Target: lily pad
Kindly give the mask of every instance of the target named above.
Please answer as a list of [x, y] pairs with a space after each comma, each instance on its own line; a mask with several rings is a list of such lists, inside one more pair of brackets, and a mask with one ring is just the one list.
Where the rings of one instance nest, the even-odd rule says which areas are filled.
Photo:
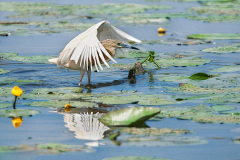
[[144, 122], [150, 118], [157, 114], [162, 110], [158, 108], [148, 107], [133, 107], [131, 108], [126, 108], [118, 110], [112, 111], [103, 116], [99, 119], [99, 121], [108, 126], [130, 126], [135, 125], [135, 124]]
[[53, 56], [40, 55], [38, 56], [21, 56], [9, 57], [5, 58], [8, 60], [15, 61], [25, 62], [40, 63], [49, 63], [48, 60], [49, 59], [53, 58]]
[[190, 119], [194, 121], [197, 121], [201, 123], [240, 123], [240, 116], [230, 115], [216, 115], [209, 113], [195, 113], [197, 114], [190, 115], [186, 115], [178, 117], [178, 119], [185, 120]]
[[228, 46], [223, 46], [211, 48], [207, 48], [202, 50], [203, 52], [207, 52], [220, 53], [233, 53], [240, 52], [240, 45], [226, 45]]
[[14, 104], [10, 103], [0, 103], [0, 108], [7, 108], [12, 106]]
[[195, 34], [187, 36], [188, 39], [203, 39], [207, 40], [222, 39], [240, 39], [240, 33], [210, 33], [208, 34]]
[[235, 109], [235, 107], [228, 105], [216, 105], [212, 106], [213, 109], [218, 112], [226, 111]]
[[4, 74], [10, 72], [9, 70], [1, 69], [0, 70], [0, 74]]
[[59, 88], [42, 88], [36, 89], [29, 93], [25, 94], [21, 96], [23, 98], [37, 100], [64, 100], [75, 99], [91, 97], [92, 95], [93, 94], [85, 93], [80, 93], [80, 92], [82, 89], [78, 87], [63, 87]]
[[156, 146], [170, 146], [193, 145], [197, 145], [204, 144], [208, 143], [208, 141], [198, 137], [189, 137], [171, 136], [160, 136], [156, 137], [148, 136], [138, 136], [134, 135], [136, 136], [129, 136], [121, 139], [121, 135], [118, 141], [122, 146], [149, 146], [147, 147]]
[[192, 80], [204, 80], [208, 79], [212, 77], [212, 75], [209, 75], [205, 73], [199, 72], [200, 73], [196, 73], [190, 76], [189, 78]]
[[26, 145], [10, 146], [0, 146], [0, 153], [10, 152], [14, 152], [19, 151], [17, 152], [30, 151], [36, 151], [41, 153], [42, 154], [58, 154], [64, 152], [89, 152], [93, 151], [90, 147], [79, 145], [72, 145], [56, 143], [49, 143], [47, 144], [39, 144], [35, 146]]
[[106, 104], [124, 104], [137, 103], [140, 105], [160, 105], [175, 104], [176, 102], [172, 99], [167, 99], [169, 98], [163, 95], [151, 95], [137, 94], [139, 95], [134, 94], [133, 95], [121, 96], [108, 96], [92, 97], [91, 99], [87, 99], [88, 101], [99, 102]]
[[240, 65], [232, 65], [230, 66], [226, 66], [219, 68], [210, 70], [213, 72], [236, 72], [240, 71]]
[[174, 66], [179, 67], [190, 66], [194, 66], [203, 65], [211, 62], [211, 60], [204, 59], [200, 58], [196, 58], [192, 59], [156, 59], [156, 61], [159, 65], [160, 64], [161, 67], [172, 67]]
[[0, 110], [0, 117], [12, 117], [10, 118], [19, 117], [26, 117], [39, 114], [40, 112], [35, 110], [29, 109], [17, 109], [13, 110], [15, 109], [12, 109], [8, 110]]
[[239, 103], [240, 101], [240, 94], [238, 93], [229, 93], [231, 94], [222, 95], [224, 96], [214, 97], [209, 99], [204, 102], [214, 104], [219, 104], [234, 103]]
[[90, 152], [92, 151], [90, 147], [87, 146], [75, 145], [62, 144], [58, 143], [48, 143], [46, 144], [38, 144], [37, 147], [38, 151], [40, 148], [40, 152], [42, 149], [46, 150], [46, 153], [54, 153], [58, 154], [62, 152]]
[[189, 130], [179, 129], [162, 128], [158, 129], [160, 128], [140, 128], [132, 127], [130, 128], [123, 128], [117, 129], [122, 133], [127, 133], [137, 135], [153, 136], [168, 135], [182, 134], [186, 134], [194, 131]]
[[26, 105], [41, 107], [49, 107], [58, 108], [62, 108], [65, 106], [63, 105], [70, 104], [71, 106], [72, 107], [79, 108], [88, 107], [92, 107], [96, 105], [96, 103], [89, 102], [79, 101], [38, 101], [34, 102], [23, 104]]
[[5, 52], [0, 52], [0, 59], [7, 59], [9, 57], [14, 57], [19, 55], [17, 53]]
[[40, 83], [43, 81], [37, 80], [20, 80], [13, 78], [5, 77], [1, 77], [0, 80], [0, 82], [2, 85], [7, 84], [13, 84], [11, 83], [19, 85], [24, 84], [33, 84]]
[[104, 160], [170, 160], [172, 159], [160, 158], [149, 157], [143, 156], [123, 156], [119, 157], [114, 157], [108, 158], [104, 158]]

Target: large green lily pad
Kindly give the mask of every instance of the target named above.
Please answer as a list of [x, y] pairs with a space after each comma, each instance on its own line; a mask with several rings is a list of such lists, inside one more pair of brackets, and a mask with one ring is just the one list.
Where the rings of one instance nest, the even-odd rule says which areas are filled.
[[12, 106], [14, 104], [10, 103], [0, 103], [0, 108], [7, 108]]
[[79, 92], [83, 89], [82, 88], [76, 87], [62, 87], [60, 88], [42, 88], [36, 89], [29, 93], [25, 94], [21, 96], [23, 98], [35, 100], [64, 100], [75, 99], [84, 98], [92, 96], [92, 94], [85, 93], [81, 93]]
[[52, 56], [41, 55], [37, 56], [22, 56], [8, 57], [7, 60], [15, 61], [26, 62], [41, 63], [48, 63], [48, 59], [50, 59], [54, 57]]
[[49, 143], [47, 144], [39, 144], [35, 146], [26, 145], [10, 146], [0, 146], [0, 153], [10, 152], [14, 152], [19, 151], [17, 152], [30, 151], [36, 151], [41, 153], [42, 154], [58, 154], [64, 152], [90, 152], [94, 151], [89, 147], [80, 145], [72, 145], [56, 143]]
[[93, 97], [90, 99], [86, 99], [89, 101], [98, 102], [106, 104], [122, 104], [137, 103], [140, 105], [160, 105], [175, 104], [176, 102], [172, 99], [163, 95], [154, 95], [136, 94], [132, 94], [132, 95], [114, 96], [107, 96]]
[[217, 97], [213, 97], [205, 101], [207, 103], [215, 104], [219, 104], [234, 103], [239, 103], [240, 101], [240, 94], [238, 93], [229, 93], [231, 94], [227, 94], [222, 96]]
[[222, 39], [240, 39], [240, 33], [210, 33], [208, 34], [195, 34], [187, 36], [188, 39], [203, 39], [207, 40]]
[[112, 111], [103, 116], [99, 119], [99, 121], [108, 126], [129, 126], [144, 122], [150, 118], [157, 114], [162, 110], [158, 108], [148, 107], [133, 107], [131, 108], [126, 108], [118, 110]]
[[225, 45], [227, 46], [223, 46], [211, 48], [207, 48], [202, 50], [203, 52], [207, 52], [220, 53], [231, 53], [240, 52], [240, 45]]
[[38, 144], [37, 147], [38, 151], [40, 148], [40, 152], [43, 149], [47, 151], [47, 153], [58, 153], [56, 154], [63, 152], [90, 152], [92, 151], [90, 147], [87, 146], [75, 145], [62, 144], [58, 143], [48, 143], [46, 144]]
[[135, 136], [127, 136], [123, 138], [121, 138], [121, 135], [117, 141], [119, 143], [123, 146], [143, 146], [147, 147], [160, 146], [170, 146], [193, 145], [197, 145], [204, 144], [208, 143], [208, 141], [204, 139], [197, 137], [189, 137], [171, 136], [157, 136], [159, 137], [153, 136], [139, 136], [133, 135]]
[[0, 78], [0, 82], [3, 86], [3, 84], [15, 84], [19, 85], [24, 84], [31, 84], [42, 83], [42, 81], [38, 80], [21, 80], [13, 78], [6, 77], [2, 77]]
[[35, 101], [37, 102], [26, 103], [25, 105], [35, 106], [40, 107], [48, 107], [59, 108], [63, 108], [66, 104], [70, 104], [72, 107], [79, 108], [88, 107], [92, 107], [96, 105], [96, 103], [81, 101]]
[[219, 68], [210, 70], [213, 72], [235, 72], [240, 71], [240, 65], [232, 65], [230, 66], [226, 66]]
[[232, 115], [216, 115], [209, 113], [197, 113], [190, 115], [186, 115], [178, 117], [178, 119], [185, 120], [191, 119], [191, 120], [200, 122], [201, 123], [240, 123], [240, 116]]
[[114, 157], [108, 158], [104, 158], [104, 160], [170, 160], [172, 159], [160, 158], [149, 157], [143, 156], [123, 156], [119, 157]]
[[167, 135], [184, 134], [190, 133], [194, 131], [189, 130], [179, 129], [162, 128], [158, 129], [160, 128], [142, 128], [130, 127], [128, 128], [121, 128], [117, 130], [121, 132], [122, 133], [127, 133], [137, 135], [154, 136]]
[[218, 112], [226, 111], [235, 109], [235, 107], [234, 106], [226, 105], [215, 105], [211, 107], [213, 108], [213, 109]]
[[179, 59], [175, 58], [177, 59], [156, 59], [156, 61], [159, 65], [160, 64], [161, 67], [171, 67], [175, 66], [177, 67], [190, 66], [194, 66], [203, 65], [211, 62], [211, 60], [204, 59], [202, 58], [186, 59]]
[[1, 69], [0, 70], [0, 74], [4, 74], [10, 72], [9, 70]]
[[38, 114], [41, 112], [35, 110], [29, 109], [17, 109], [13, 110], [15, 109], [11, 109], [9, 110], [0, 110], [0, 117], [12, 117], [10, 118], [19, 117], [26, 117]]

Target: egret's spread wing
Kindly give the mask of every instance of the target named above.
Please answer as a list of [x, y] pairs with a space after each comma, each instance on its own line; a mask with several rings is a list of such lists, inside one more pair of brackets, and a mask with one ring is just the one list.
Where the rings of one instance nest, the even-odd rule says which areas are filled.
[[103, 70], [100, 61], [102, 61], [108, 68], [109, 66], [107, 62], [104, 57], [104, 56], [109, 58], [111, 60], [116, 63], [116, 62], [107, 51], [103, 46], [100, 41], [107, 39], [117, 39], [123, 42], [124, 43], [128, 43], [128, 40], [137, 42], [141, 42], [141, 41], [135, 38], [120, 30], [113, 26], [108, 22], [104, 21], [103, 21], [94, 25], [84, 32], [76, 37], [68, 43], [64, 49], [61, 53], [58, 59], [57, 64], [59, 66], [67, 64], [71, 60], [80, 65], [81, 68], [85, 68], [86, 66], [87, 70], [89, 65], [91, 69], [94, 64], [98, 72], [98, 65], [101, 70]]

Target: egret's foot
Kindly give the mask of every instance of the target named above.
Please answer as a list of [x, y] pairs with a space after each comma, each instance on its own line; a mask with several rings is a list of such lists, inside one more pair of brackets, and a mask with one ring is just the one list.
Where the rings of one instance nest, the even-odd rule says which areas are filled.
[[81, 84], [81, 82], [79, 82], [78, 86], [82, 85]]

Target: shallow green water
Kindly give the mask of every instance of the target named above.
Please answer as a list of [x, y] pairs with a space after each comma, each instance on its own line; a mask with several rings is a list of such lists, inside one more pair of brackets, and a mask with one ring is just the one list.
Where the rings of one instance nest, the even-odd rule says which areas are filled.
[[[11, 146], [28, 145], [28, 150], [0, 152], [1, 159], [64, 159], [68, 158], [75, 159], [100, 159], [123, 156], [142, 156], [172, 159], [239, 159], [238, 149], [239, 145], [239, 114], [231, 115], [225, 113], [239, 112], [239, 51], [239, 40], [238, 36], [240, 23], [234, 16], [239, 13], [233, 9], [234, 13], [229, 13], [229, 9], [224, 10], [226, 15], [235, 15], [229, 20], [213, 21], [207, 22], [187, 17], [196, 16], [220, 15], [210, 10], [203, 13], [194, 11], [199, 7], [203, 7], [208, 4], [195, 2], [159, 1], [130, 1], [134, 3], [144, 5], [148, 10], [141, 9], [131, 10], [127, 9], [108, 15], [108, 11], [96, 14], [91, 10], [77, 10], [73, 9], [73, 13], [66, 12], [61, 5], [65, 4], [67, 8], [71, 4], [85, 5], [102, 4], [102, 0], [97, 2], [91, 1], [85, 2], [72, 0], [64, 3], [52, 0], [50, 11], [54, 11], [53, 17], [50, 13], [40, 16], [38, 12], [34, 13], [17, 12], [13, 13], [8, 10], [3, 11], [0, 17], [0, 21], [23, 21], [50, 22], [51, 27], [31, 25], [1, 25], [1, 31], [12, 32], [11, 36], [6, 37], [0, 36], [0, 68], [0, 81], [1, 85], [0, 96], [0, 110], [11, 110], [5, 103], [12, 103], [14, 99], [10, 92], [12, 87], [17, 85], [25, 91], [22, 96], [17, 102], [17, 109], [30, 109], [40, 111], [39, 114], [28, 117], [24, 117], [20, 127], [13, 127], [12, 118], [0, 117], [0, 146]], [[57, 56], [68, 42], [82, 31], [77, 28], [73, 29], [55, 26], [56, 21], [67, 21], [73, 23], [93, 24], [106, 19], [122, 30], [139, 39], [144, 40], [143, 44], [134, 44], [144, 52], [152, 50], [157, 53], [156, 57], [162, 68], [158, 70], [156, 66], [152, 64], [144, 65], [146, 73], [137, 77], [136, 84], [131, 84], [127, 79], [128, 69], [113, 67], [98, 73], [92, 72], [92, 81], [93, 85], [92, 89], [87, 89], [87, 76], [83, 80], [83, 93], [73, 93], [72, 89], [78, 89], [79, 72], [59, 68], [55, 65], [46, 63], [44, 58], [38, 63], [32, 58], [27, 60], [22, 56]], [[92, 117], [89, 119], [94, 125], [82, 119], [84, 113], [104, 113], [114, 110], [134, 106], [143, 106], [162, 107], [162, 113], [151, 120], [145, 121], [148, 127], [161, 129], [165, 128], [190, 130], [195, 132], [184, 134], [158, 136], [154, 135], [138, 135], [123, 133], [114, 142], [107, 138], [117, 128], [110, 128], [98, 122], [97, 118]], [[44, 150], [36, 149], [38, 144], [46, 144], [48, 143], [57, 143], [89, 147], [84, 150], [76, 150], [69, 152], [57, 152], [51, 148]], [[59, 109], [59, 105], [54, 107], [54, 100], [62, 100], [74, 104], [81, 103], [80, 107], [89, 100], [94, 108], [73, 108], [69, 110]], [[195, 34], [212, 34], [210, 33], [233, 34], [234, 38], [209, 37], [204, 40], [187, 39], [187, 36]], [[141, 22], [127, 23], [120, 17], [129, 16], [131, 20], [131, 14], [147, 17], [150, 22], [146, 24]], [[130, 65], [145, 59], [132, 56], [126, 58], [121, 55], [114, 59], [119, 63]], [[204, 80], [193, 80], [188, 78], [197, 73], [205, 73], [212, 76]], [[158, 19], [164, 18], [159, 13], [172, 13], [170, 20], [152, 23], [151, 18]], [[164, 36], [159, 36], [156, 30], [160, 27], [165, 28], [167, 32]], [[5, 52], [18, 53], [18, 57], [6, 58]], [[171, 6], [165, 9], [159, 8], [150, 9], [155, 5]], [[233, 53], [223, 46], [236, 46]], [[215, 48], [220, 46], [220, 51], [210, 52], [208, 48]], [[15, 32], [19, 28], [26, 29], [32, 32]], [[228, 105], [225, 107], [215, 109], [216, 105]], [[55, 31], [51, 33], [39, 32], [39, 30]], [[53, 100], [48, 106], [44, 101]], [[23, 17], [11, 17], [11, 15], [20, 15]], [[235, 6], [239, 5], [239, 1], [235, 1]], [[173, 13], [182, 13], [179, 17]], [[90, 19], [83, 16], [91, 16], [94, 18]], [[122, 4], [129, 1], [118, 1]], [[204, 119], [207, 114], [211, 118]], [[226, 120], [223, 116], [231, 116]], [[48, 88], [42, 91], [38, 88]], [[40, 1], [48, 6], [45, 1]], [[7, 91], [2, 93], [2, 88]], [[214, 121], [213, 116], [217, 116]], [[127, 97], [131, 97], [130, 101]]]

